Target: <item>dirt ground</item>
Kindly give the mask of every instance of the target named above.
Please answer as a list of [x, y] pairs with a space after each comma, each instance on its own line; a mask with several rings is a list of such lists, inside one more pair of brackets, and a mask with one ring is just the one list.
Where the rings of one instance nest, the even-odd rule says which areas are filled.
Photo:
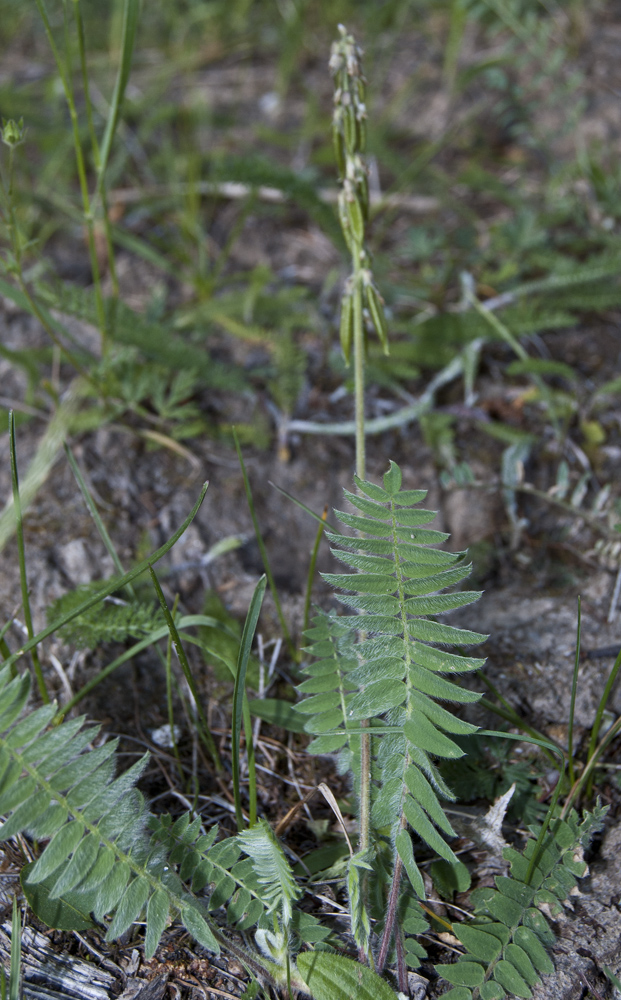
[[[451, 616], [488, 634], [486, 675], [525, 720], [559, 740], [566, 740], [576, 636], [577, 598], [582, 597], [582, 652], [576, 707], [576, 741], [587, 735], [621, 639], [621, 615], [613, 599], [620, 566], [616, 553], [596, 546], [614, 535], [604, 516], [590, 521], [526, 491], [517, 494], [520, 535], [510, 525], [499, 481], [499, 449], [472, 444], [472, 420], [466, 412], [458, 427], [458, 441], [476, 474], [475, 487], [443, 487], [435, 458], [416, 424], [369, 439], [368, 478], [378, 480], [392, 458], [403, 467], [405, 488], [428, 488], [427, 506], [440, 511], [433, 526], [451, 532], [451, 547], [473, 549], [476, 585], [485, 591], [475, 611]], [[159, 569], [169, 600], [178, 594], [183, 612], [202, 613], [207, 592], [217, 593], [228, 611], [242, 621], [262, 566], [234, 451], [217, 441], [192, 440], [192, 461], [165, 448], [155, 449], [129, 429], [111, 425], [75, 437], [70, 444], [124, 565], [163, 544], [189, 512], [205, 479], [210, 485], [199, 515]], [[104, 954], [95, 937], [34, 936], [23, 944], [34, 972], [26, 975], [25, 998], [159, 1000], [170, 985], [170, 997], [238, 997], [243, 990], [244, 972], [235, 961], [215, 960], [172, 932], [153, 963], [144, 963], [132, 940]], [[351, 485], [354, 462], [353, 439], [299, 434], [291, 436], [287, 462], [275, 443], [264, 451], [248, 449], [245, 457], [257, 511], [288, 622], [299, 638], [308, 564], [316, 532], [315, 522], [274, 488], [274, 483], [318, 513], [341, 505], [342, 489]], [[621, 977], [621, 795], [618, 756], [611, 754], [602, 794], [611, 807], [606, 828], [591, 850], [590, 871], [557, 927], [559, 937], [553, 953], [558, 973], [533, 991], [537, 1000], [580, 1000], [613, 996], [603, 965]], [[45, 626], [45, 607], [73, 587], [106, 577], [114, 570], [61, 451], [25, 516], [25, 538], [35, 631]], [[151, 734], [166, 722], [164, 675], [155, 657], [146, 653], [99, 685], [80, 707], [123, 738], [128, 756], [147, 746], [158, 754]], [[250, 268], [266, 260], [275, 271], [316, 290], [339, 258], [325, 237], [296, 214], [288, 227], [249, 216], [231, 265]], [[590, 27], [580, 53], [589, 110], [579, 128], [619, 149], [621, 142], [621, 13], [610, 8], [602, 23]], [[263, 725], [266, 741], [257, 758], [266, 770], [261, 803], [271, 821], [279, 822], [306, 784], [330, 773], [330, 762], [308, 763], [301, 742]], [[621, 316], [608, 313], [568, 332], [543, 336], [551, 357], [586, 364], [589, 379], [602, 382], [618, 374], [621, 355]], [[213, 104], [225, 99], [251, 115], [257, 93], [270, 93], [275, 85], [271, 67], [213, 65], [196, 82], [209, 93]], [[40, 650], [45, 673], [61, 701], [88, 681], [117, 651], [77, 652], [52, 638]], [[230, 685], [197, 656], [192, 661], [225, 753]], [[0, 553], [0, 617], [21, 619], [17, 547], [11, 536]], [[0, 304], [1, 344], [22, 350], [43, 344], [37, 325], [4, 300]], [[38, 968], [64, 954], [90, 961], [102, 982], [61, 979], [47, 993]], [[349, 400], [334, 402], [320, 383], [305, 393], [294, 416], [298, 419], [350, 419]], [[141, 309], [154, 275], [146, 266], [121, 252], [119, 272], [128, 300]], [[215, 392], [200, 399], [228, 423], [250, 419], [264, 401]], [[204, 771], [205, 823], [231, 824], [230, 792]], [[446, 108], [432, 73], [427, 116], [403, 124], [414, 131], [442, 130], [458, 110]], [[510, 405], [491, 350], [478, 387], [479, 405]], [[18, 460], [23, 477], [46, 427], [37, 417], [18, 429]], [[612, 443], [604, 456], [598, 477], [619, 498], [619, 446]], [[6, 359], [0, 359], [3, 399], [24, 400], [25, 382]], [[380, 104], [396, 92], [409, 66], [405, 43], [395, 55]], [[525, 485], [548, 489], [550, 457], [542, 451], [525, 470]], [[281, 636], [274, 605], [268, 595], [258, 631], [266, 643]], [[166, 809], [180, 808], [155, 767], [147, 790]], [[0, 498], [11, 494], [8, 436], [0, 437]], [[239, 538], [240, 547], [207, 564], [203, 558], [214, 545], [230, 535]], [[291, 666], [281, 652], [273, 691], [287, 691]], [[451, 384], [439, 394], [439, 405], [458, 406], [461, 389]], [[302, 115], [295, 93], [280, 113], [288, 124]], [[608, 707], [615, 719], [621, 714], [621, 685], [614, 686]], [[325, 608], [333, 599], [319, 581], [313, 595]], [[223, 205], [217, 223], [224, 230], [236, 209]], [[319, 570], [334, 568], [326, 545], [319, 557]], [[16, 620], [9, 634], [15, 644], [22, 634]], [[425, 389], [423, 378], [410, 388], [415, 395]], [[371, 392], [369, 408], [377, 407], [378, 393]], [[476, 719], [494, 727], [494, 718]], [[426, 996], [436, 996], [432, 981]]]

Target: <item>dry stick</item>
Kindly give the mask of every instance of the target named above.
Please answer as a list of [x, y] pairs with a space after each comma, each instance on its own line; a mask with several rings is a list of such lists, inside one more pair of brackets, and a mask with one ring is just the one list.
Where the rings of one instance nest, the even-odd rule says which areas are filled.
[[[152, 198], [163, 198], [186, 195], [191, 191], [204, 196], [212, 196], [230, 200], [242, 200], [253, 194], [261, 201], [280, 204], [289, 200], [288, 194], [279, 188], [261, 185], [255, 187], [239, 182], [217, 182], [203, 181], [195, 184], [157, 185], [146, 186], [139, 188], [117, 189], [109, 192], [108, 198], [110, 205], [130, 205]], [[370, 192], [369, 197], [370, 207], [377, 210], [394, 208], [414, 214], [423, 214], [436, 211], [442, 206], [440, 200], [436, 197], [397, 194], [382, 194], [378, 192]], [[317, 189], [316, 194], [321, 201], [328, 204], [338, 204], [339, 190], [332, 188]]]

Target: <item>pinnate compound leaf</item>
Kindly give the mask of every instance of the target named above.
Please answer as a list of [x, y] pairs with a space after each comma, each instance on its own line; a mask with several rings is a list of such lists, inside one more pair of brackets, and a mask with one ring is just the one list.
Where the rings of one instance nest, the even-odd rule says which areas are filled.
[[56, 871], [76, 848], [84, 833], [84, 825], [75, 820], [67, 823], [56, 833], [34, 865], [29, 875], [29, 882], [34, 883], [41, 881]]
[[113, 865], [107, 879], [101, 883], [101, 887], [97, 895], [97, 901], [93, 911], [96, 919], [100, 922], [106, 914], [112, 912], [121, 897], [130, 878], [130, 869], [128, 863], [123, 861]]
[[475, 962], [461, 961], [451, 965], [443, 964], [436, 965], [436, 973], [453, 985], [475, 988], [481, 985], [484, 981], [485, 971], [481, 965]]
[[384, 489], [393, 497], [401, 491], [402, 477], [401, 470], [397, 464], [390, 459], [389, 466], [389, 470], [384, 474], [383, 479]]
[[514, 943], [510, 943], [505, 949], [504, 956], [516, 969], [526, 983], [530, 986], [535, 985], [539, 980], [538, 975], [527, 953], [521, 947]]
[[402, 861], [411, 884], [416, 894], [421, 900], [425, 900], [425, 890], [422, 875], [415, 862], [412, 844], [410, 835], [406, 829], [400, 830], [395, 839], [395, 844], [398, 854]]
[[521, 947], [526, 952], [537, 971], [543, 974], [550, 974], [554, 972], [554, 966], [547, 952], [539, 939], [531, 929], [523, 925], [516, 929], [514, 936], [515, 943]]
[[219, 956], [220, 950], [218, 943], [205, 919], [194, 906], [188, 904], [181, 910], [181, 918], [185, 927], [196, 941], [204, 947]]
[[112, 941], [121, 936], [133, 923], [140, 915], [148, 898], [150, 886], [148, 880], [139, 876], [129, 884], [116, 907], [116, 912], [106, 934], [106, 941]]
[[454, 925], [454, 931], [459, 939], [473, 957], [489, 964], [497, 958], [502, 948], [502, 942], [494, 935], [487, 933], [484, 929], [474, 927], [468, 924]]
[[57, 879], [50, 894], [51, 898], [56, 898], [72, 889], [85, 879], [95, 863], [99, 850], [99, 837], [95, 834], [89, 834], [79, 842], [69, 862], [62, 873]]
[[518, 997], [527, 1000], [532, 996], [530, 988], [516, 969], [513, 964], [506, 960], [502, 959], [497, 964], [494, 971], [494, 978], [508, 991]]
[[145, 957], [148, 961], [153, 957], [168, 921], [169, 911], [169, 902], [167, 894], [162, 890], [156, 890], [149, 899], [146, 912]]
[[459, 986], [451, 989], [447, 992], [443, 994], [443, 1000], [472, 1000], [473, 995], [471, 990], [464, 987]]
[[504, 988], [497, 982], [491, 980], [481, 985], [479, 992], [480, 1000], [502, 1000], [506, 995]]
[[314, 1000], [396, 1000], [396, 995], [386, 981], [366, 966], [342, 956], [319, 951], [301, 953], [297, 958], [297, 969], [308, 986]]
[[50, 891], [55, 881], [54, 875], [36, 883], [29, 882], [29, 877], [35, 863], [29, 863], [22, 868], [20, 875], [20, 882], [28, 903], [35, 915], [49, 927], [64, 931], [83, 930], [94, 926], [90, 913], [90, 899], [87, 895], [74, 892], [70, 892], [59, 898], [52, 898]]

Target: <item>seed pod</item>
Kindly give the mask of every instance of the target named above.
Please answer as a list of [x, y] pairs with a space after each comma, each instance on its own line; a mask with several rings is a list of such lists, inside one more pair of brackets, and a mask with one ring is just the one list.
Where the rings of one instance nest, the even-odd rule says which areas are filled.
[[367, 221], [369, 216], [369, 197], [368, 174], [365, 168], [359, 174], [357, 181], [357, 193], [361, 206], [364, 220]]
[[333, 144], [335, 157], [340, 177], [344, 177], [345, 173], [345, 151], [343, 139], [340, 129], [340, 125], [334, 120], [333, 127]]
[[343, 107], [343, 120], [345, 147], [348, 154], [351, 155], [356, 152], [357, 141], [356, 120], [354, 108], [350, 102]]
[[364, 236], [364, 222], [363, 211], [357, 196], [353, 191], [349, 198], [345, 200], [352, 237], [354, 242], [359, 245], [363, 244]]
[[338, 207], [339, 219], [347, 247], [352, 253], [354, 249], [354, 245], [349, 216], [347, 208], [347, 204], [344, 191], [340, 190], [338, 200]]
[[381, 343], [385, 355], [389, 355], [388, 334], [388, 329], [384, 309], [384, 304], [381, 297], [372, 283], [365, 284], [366, 299], [371, 317]]
[[350, 357], [354, 334], [354, 318], [353, 297], [351, 293], [345, 293], [342, 298], [341, 303], [340, 330], [340, 342], [346, 364], [350, 365]]
[[367, 130], [366, 113], [356, 117], [357, 146], [359, 153], [364, 153], [366, 148], [367, 134]]

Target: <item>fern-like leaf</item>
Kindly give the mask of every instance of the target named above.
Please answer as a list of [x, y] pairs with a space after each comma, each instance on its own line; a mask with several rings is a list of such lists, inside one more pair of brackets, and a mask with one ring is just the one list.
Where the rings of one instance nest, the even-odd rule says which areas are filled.
[[[565, 820], [555, 819], [541, 852], [535, 839], [540, 827], [530, 827], [533, 838], [528, 841], [523, 855], [510, 846], [502, 853], [510, 863], [511, 877], [496, 877], [496, 888], [480, 888], [471, 894], [475, 915], [474, 921], [452, 925], [454, 932], [466, 949], [465, 954], [454, 965], [437, 965], [436, 972], [455, 987], [443, 995], [449, 1000], [494, 1000], [509, 993], [519, 997], [529, 998], [541, 975], [553, 973], [554, 967], [547, 950], [554, 942], [555, 934], [542, 910], [543, 906], [555, 917], [561, 910], [561, 905], [576, 885], [576, 879], [585, 875], [588, 868], [581, 857], [581, 850], [601, 823], [607, 809], [598, 805], [592, 813], [585, 813], [582, 822], [574, 811]], [[529, 870], [534, 855], [537, 860], [531, 874]]]
[[340, 750], [356, 776], [361, 721], [367, 719], [376, 766], [374, 771], [372, 821], [377, 830], [390, 830], [396, 853], [404, 865], [416, 894], [424, 892], [405, 826], [409, 826], [431, 849], [450, 862], [456, 859], [446, 840], [454, 834], [439, 798], [453, 798], [433, 763], [433, 757], [458, 758], [463, 752], [450, 736], [473, 733], [476, 727], [458, 718], [438, 702], [473, 703], [480, 697], [444, 677], [479, 669], [484, 661], [444, 650], [446, 645], [482, 643], [487, 636], [471, 630], [455, 628], [432, 617], [477, 601], [479, 592], [445, 593], [446, 588], [462, 581], [472, 569], [460, 553], [454, 554], [434, 547], [449, 536], [427, 527], [436, 514], [416, 506], [426, 495], [424, 491], [401, 489], [401, 470], [392, 462], [381, 486], [355, 478], [358, 493], [344, 492], [357, 513], [337, 512], [338, 520], [358, 533], [355, 537], [327, 533], [335, 557], [358, 572], [325, 574], [327, 581], [344, 593], [338, 594], [340, 601], [357, 612], [356, 616], [321, 616], [307, 635], [311, 641], [307, 651], [319, 659], [304, 669], [309, 678], [300, 685], [300, 692], [307, 696], [296, 709], [308, 717], [305, 728], [316, 736], [308, 748], [312, 754]]
[[280, 909], [283, 925], [288, 928], [292, 919], [292, 906], [300, 893], [283, 850], [267, 822], [263, 818], [252, 827], [239, 834], [237, 839], [243, 850], [251, 859], [256, 877], [262, 888], [268, 914]]

